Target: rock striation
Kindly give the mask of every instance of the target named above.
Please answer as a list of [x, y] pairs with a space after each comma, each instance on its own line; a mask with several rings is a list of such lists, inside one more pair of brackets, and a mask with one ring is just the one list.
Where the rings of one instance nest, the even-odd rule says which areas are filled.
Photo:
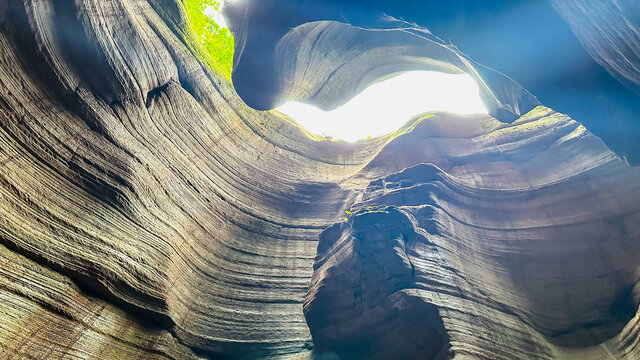
[[[424, 120], [410, 133], [391, 141], [364, 170], [384, 176], [372, 180], [351, 208], [351, 216], [321, 232], [312, 281], [305, 302], [305, 314], [317, 349], [344, 358], [406, 358], [549, 359], [569, 357], [625, 359], [638, 357], [636, 326], [639, 297], [638, 286], [640, 189], [638, 168], [630, 168], [576, 121], [540, 106], [507, 126], [491, 118], [457, 119], [447, 114]], [[462, 135], [459, 127], [466, 127], [468, 132]], [[420, 162], [427, 157], [432, 163]]]
[[[638, 171], [575, 120], [542, 106], [523, 86], [415, 27], [380, 36], [378, 31], [340, 23], [329, 17], [304, 20], [273, 39], [268, 31], [256, 40], [250, 16], [236, 16], [237, 52], [234, 86], [208, 66], [189, 28], [182, 2], [175, 0], [0, 0], [0, 358], [190, 359], [421, 358], [515, 358], [638, 359], [639, 195]], [[247, 91], [260, 84], [265, 108], [286, 98], [309, 98], [333, 106], [380, 76], [421, 66], [442, 71], [472, 73], [483, 84], [485, 100], [494, 108], [493, 116], [457, 116], [440, 112], [416, 119], [395, 134], [354, 144], [313, 140], [291, 120], [246, 106]], [[247, 60], [277, 46], [279, 72], [268, 69], [248, 87]], [[397, 56], [377, 64], [348, 81], [344, 79], [373, 55], [392, 48]], [[331, 50], [332, 62], [318, 69], [319, 49]], [[336, 48], [342, 43], [362, 47], [349, 61], [343, 61], [350, 47]], [[229, 11], [250, 14], [252, 10], [237, 2]], [[335, 63], [342, 64], [333, 77], [326, 71]], [[295, 12], [280, 16], [297, 22]]]

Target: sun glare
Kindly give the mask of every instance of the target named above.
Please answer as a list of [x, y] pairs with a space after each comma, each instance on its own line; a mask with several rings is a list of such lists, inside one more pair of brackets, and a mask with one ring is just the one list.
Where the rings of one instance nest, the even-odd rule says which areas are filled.
[[331, 111], [324, 111], [312, 105], [290, 101], [276, 108], [277, 111], [290, 117], [312, 134], [353, 142], [362, 139], [384, 135], [396, 131], [409, 121], [421, 114], [432, 111], [443, 111], [460, 114], [488, 113], [480, 97], [477, 83], [468, 74], [451, 74], [427, 71], [414, 71], [404, 73], [389, 79], [373, 84], [345, 104]]
[[218, 10], [214, 6], [210, 6], [210, 5], [205, 7], [204, 11], [205, 15], [212, 19], [220, 28], [228, 28], [226, 22], [222, 13], [222, 7], [225, 5], [221, 5]]

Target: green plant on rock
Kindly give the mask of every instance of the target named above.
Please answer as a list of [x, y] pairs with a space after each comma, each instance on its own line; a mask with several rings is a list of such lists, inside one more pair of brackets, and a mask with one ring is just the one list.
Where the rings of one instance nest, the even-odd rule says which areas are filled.
[[220, 26], [211, 18], [205, 14], [205, 8], [211, 7], [219, 12], [222, 5], [220, 0], [184, 0], [185, 4], [190, 20], [192, 29], [198, 39], [208, 53], [213, 63], [224, 76], [230, 79], [233, 64], [234, 42], [233, 37], [229, 30]]

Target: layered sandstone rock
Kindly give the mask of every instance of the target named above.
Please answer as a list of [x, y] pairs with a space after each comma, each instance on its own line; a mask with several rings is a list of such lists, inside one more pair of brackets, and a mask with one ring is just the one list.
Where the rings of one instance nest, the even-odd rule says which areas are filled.
[[[423, 63], [441, 71], [471, 71], [483, 84], [488, 103], [518, 119], [510, 125], [488, 116], [466, 117], [438, 114], [417, 119], [395, 135], [352, 144], [312, 140], [290, 120], [247, 107], [224, 77], [205, 66], [180, 1], [124, 0], [0, 0], [0, 358], [309, 358], [315, 346], [318, 356], [439, 357], [508, 358], [619, 357], [638, 358], [637, 340], [638, 173], [577, 122], [543, 107], [523, 87], [414, 29], [376, 39], [364, 30], [338, 23], [311, 23], [285, 33], [280, 55], [289, 60], [277, 89], [265, 90], [264, 96], [280, 99], [305, 93], [334, 104], [354, 91], [387, 72], [411, 69]], [[353, 43], [399, 49], [389, 65], [377, 63], [375, 76], [346, 80], [351, 71], [334, 78], [302, 61], [319, 53], [295, 45], [310, 34], [329, 41], [337, 34]], [[238, 61], [251, 50], [239, 45]], [[249, 22], [237, 22], [236, 29], [248, 30]], [[316, 91], [324, 80], [331, 92]], [[363, 47], [364, 55], [375, 53], [376, 47]], [[353, 343], [365, 350], [355, 355]], [[354, 210], [344, 223], [345, 210]]]
[[579, 124], [562, 115], [539, 107], [505, 127], [492, 118], [457, 119], [447, 114], [421, 121], [413, 132], [391, 141], [363, 171], [383, 176], [371, 181], [357, 202], [352, 205], [349, 218], [330, 227], [321, 234], [314, 274], [304, 308], [315, 344], [319, 351], [335, 353], [344, 358], [392, 358], [406, 350], [406, 359], [429, 356], [496, 359], [533, 358], [553, 359], [579, 353], [582, 358], [638, 358], [636, 325], [639, 300], [638, 265], [640, 258], [640, 196], [639, 169], [629, 167]]

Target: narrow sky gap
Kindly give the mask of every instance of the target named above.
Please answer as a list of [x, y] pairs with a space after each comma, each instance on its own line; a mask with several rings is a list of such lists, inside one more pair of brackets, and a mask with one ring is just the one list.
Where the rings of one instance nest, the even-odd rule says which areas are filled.
[[369, 137], [376, 137], [390, 133], [398, 129], [410, 120], [423, 113], [437, 110], [460, 114], [488, 113], [480, 97], [477, 83], [468, 74], [450, 74], [427, 71], [414, 71], [404, 73], [372, 85], [343, 105], [331, 111], [324, 111], [312, 105], [298, 102], [288, 102], [277, 108], [276, 110], [290, 117], [311, 133], [352, 142]]

